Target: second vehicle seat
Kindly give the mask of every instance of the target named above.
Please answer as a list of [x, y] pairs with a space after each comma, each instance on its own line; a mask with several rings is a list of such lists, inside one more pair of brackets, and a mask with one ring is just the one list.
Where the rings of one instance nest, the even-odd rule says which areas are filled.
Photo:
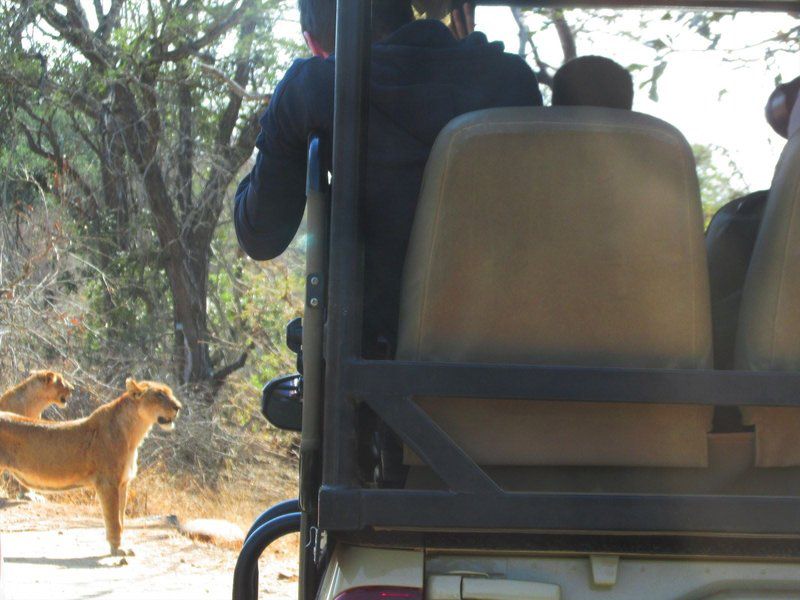
[[[406, 262], [402, 295], [398, 359], [421, 361], [698, 369], [710, 368], [712, 351], [708, 282], [699, 191], [692, 152], [682, 135], [670, 125], [642, 114], [603, 108], [561, 107], [488, 110], [465, 115], [452, 121], [438, 137], [427, 166]], [[704, 467], [708, 460], [707, 434], [711, 426], [713, 408], [704, 406], [595, 403], [493, 399], [418, 398], [420, 405], [478, 463], [484, 465], [555, 465]]]
[[[771, 371], [800, 371], [800, 130], [789, 138], [777, 166], [743, 289], [736, 345], [736, 368], [742, 370]], [[800, 466], [800, 408], [742, 407], [743, 423], [755, 426], [756, 444], [756, 467], [777, 467]]]

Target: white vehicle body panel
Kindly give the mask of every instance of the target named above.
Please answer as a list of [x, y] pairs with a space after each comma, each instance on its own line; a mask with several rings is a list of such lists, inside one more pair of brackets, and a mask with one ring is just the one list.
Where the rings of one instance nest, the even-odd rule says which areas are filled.
[[[425, 589], [425, 600], [455, 599], [458, 585], [442, 585], [461, 577], [461, 600], [477, 597], [473, 589], [487, 590], [480, 600], [497, 600], [514, 597], [513, 589], [540, 589], [545, 594], [556, 586], [559, 599], [673, 600], [800, 600], [800, 562], [727, 561], [702, 559], [632, 558], [603, 555], [589, 556], [545, 556], [460, 554], [418, 550], [393, 550], [340, 545], [334, 552], [320, 590], [319, 600], [333, 600], [345, 590], [367, 586], [395, 586]], [[490, 585], [493, 579], [500, 585]]]

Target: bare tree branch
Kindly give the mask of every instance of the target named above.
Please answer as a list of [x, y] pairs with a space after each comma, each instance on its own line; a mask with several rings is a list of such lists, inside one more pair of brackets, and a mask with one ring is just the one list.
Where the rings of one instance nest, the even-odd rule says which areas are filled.
[[[82, 176], [63, 155], [51, 122], [46, 121], [38, 116], [27, 106], [21, 106], [22, 110], [39, 125], [39, 130], [35, 136], [24, 122], [19, 123], [22, 132], [25, 137], [30, 150], [39, 156], [51, 162], [57, 170], [57, 177], [66, 176], [77, 185], [83, 195], [96, 207], [96, 201], [91, 187]], [[51, 148], [47, 149], [42, 145], [41, 139], [44, 134]], [[55, 187], [60, 187], [58, 181]], [[76, 205], [81, 206], [82, 202]]]
[[[219, 10], [224, 16], [206, 27], [204, 34], [195, 40], [183, 43], [173, 50], [164, 50], [153, 54], [150, 59], [150, 63], [175, 62], [196, 55], [204, 48], [212, 44], [238, 24], [248, 6], [246, 2], [236, 7], [241, 0], [232, 0]], [[169, 46], [170, 40], [159, 39], [160, 47], [165, 48]]]
[[519, 29], [520, 45], [518, 52], [521, 57], [527, 57], [526, 46], [530, 46], [532, 54], [538, 70], [536, 74], [537, 79], [540, 84], [552, 87], [552, 67], [543, 61], [540, 56], [537, 45], [534, 41], [532, 32], [525, 21], [522, 9], [515, 7], [510, 8]]
[[57, 31], [61, 36], [85, 56], [88, 61], [96, 67], [107, 69], [112, 66], [112, 54], [110, 50], [89, 28], [87, 20], [82, 8], [72, 0], [66, 0], [63, 4], [67, 9], [67, 15], [63, 16], [55, 8], [56, 3], [51, 1], [42, 4], [41, 14], [47, 24]]
[[552, 20], [558, 34], [561, 45], [563, 56], [563, 63], [573, 59], [577, 56], [577, 52], [575, 38], [574, 34], [564, 16], [563, 11], [552, 11]]
[[223, 73], [223, 72], [212, 65], [200, 61], [199, 66], [202, 71], [225, 84], [231, 93], [237, 96], [243, 100], [247, 100], [260, 101], [264, 102], [269, 100], [270, 96], [253, 91], [248, 91], [241, 85]]
[[109, 10], [104, 16], [98, 15], [98, 20], [99, 24], [96, 32], [97, 36], [105, 42], [107, 42], [111, 33], [118, 25], [122, 7], [124, 6], [125, 0], [112, 0]]
[[248, 357], [248, 352], [243, 352], [237, 360], [219, 369], [212, 374], [211, 378], [216, 384], [220, 384], [224, 382], [226, 378], [236, 371], [244, 367]]
[[186, 65], [182, 64], [177, 67], [178, 74], [184, 77], [178, 84], [178, 155], [177, 159], [178, 167], [178, 191], [177, 196], [182, 215], [184, 218], [192, 205], [193, 187], [194, 139], [193, 135], [194, 123], [192, 89], [191, 83], [186, 78]]

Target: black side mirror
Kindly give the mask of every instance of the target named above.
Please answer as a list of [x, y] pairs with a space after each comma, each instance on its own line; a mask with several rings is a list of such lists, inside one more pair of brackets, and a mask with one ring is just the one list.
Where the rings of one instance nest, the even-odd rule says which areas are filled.
[[286, 333], [286, 344], [289, 349], [296, 354], [301, 353], [302, 343], [302, 318], [298, 317], [288, 323]]
[[302, 341], [303, 333], [302, 318], [298, 317], [288, 323], [286, 331], [286, 343], [288, 348], [297, 355], [296, 362], [298, 371], [302, 376], [303, 372], [303, 364]]
[[262, 413], [271, 424], [280, 429], [294, 431], [300, 431], [302, 427], [302, 376], [294, 374], [275, 378], [267, 383], [262, 392]]

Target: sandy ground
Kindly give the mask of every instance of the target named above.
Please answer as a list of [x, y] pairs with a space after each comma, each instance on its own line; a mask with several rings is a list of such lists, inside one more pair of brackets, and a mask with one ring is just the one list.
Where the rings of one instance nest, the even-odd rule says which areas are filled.
[[[92, 507], [50, 503], [10, 502], [0, 500], [0, 540], [4, 562], [1, 582], [6, 600], [64, 600], [93, 599], [182, 600], [230, 598], [232, 577], [237, 551], [187, 539], [162, 517], [150, 517], [126, 520], [122, 547], [133, 550], [136, 555], [124, 559], [108, 556], [102, 521]], [[288, 539], [260, 560], [260, 598], [272, 600], [296, 598], [296, 540]]]

